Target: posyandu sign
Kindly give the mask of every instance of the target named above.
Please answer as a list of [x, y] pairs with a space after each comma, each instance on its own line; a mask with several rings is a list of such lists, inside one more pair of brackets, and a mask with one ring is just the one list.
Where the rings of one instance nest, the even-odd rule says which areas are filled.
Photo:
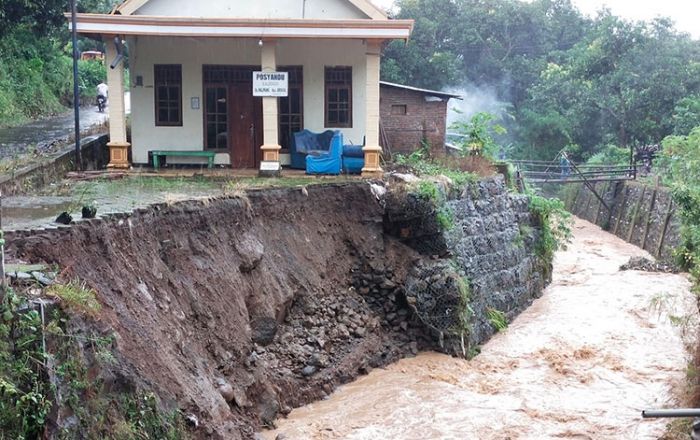
[[288, 96], [288, 72], [257, 72], [257, 71], [253, 73], [253, 96], [260, 97], [284, 97]]

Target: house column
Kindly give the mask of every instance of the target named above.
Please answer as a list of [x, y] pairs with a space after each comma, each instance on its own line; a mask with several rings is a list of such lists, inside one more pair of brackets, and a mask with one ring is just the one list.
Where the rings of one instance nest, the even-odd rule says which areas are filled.
[[109, 67], [118, 55], [114, 40], [115, 36], [105, 36], [105, 48], [106, 56], [105, 61], [107, 72], [107, 84], [109, 88], [108, 110], [109, 120], [109, 140], [108, 144], [110, 156], [108, 168], [129, 168], [130, 166], [128, 155], [130, 145], [127, 141], [126, 130], [126, 121], [124, 97], [124, 63], [122, 60], [113, 70]]
[[[260, 175], [271, 176], [279, 175], [280, 171], [280, 164], [279, 159], [281, 147], [279, 144], [278, 123], [278, 97], [263, 97], [263, 131], [262, 160], [260, 166]], [[267, 39], [263, 41], [261, 53], [261, 70], [264, 72], [272, 72], [276, 71], [276, 41]]]
[[367, 40], [366, 63], [366, 102], [365, 145], [363, 148], [365, 162], [362, 171], [362, 177], [380, 177], [383, 171], [380, 165], [380, 160], [382, 149], [379, 143], [380, 96], [380, 71], [381, 41], [373, 40]]

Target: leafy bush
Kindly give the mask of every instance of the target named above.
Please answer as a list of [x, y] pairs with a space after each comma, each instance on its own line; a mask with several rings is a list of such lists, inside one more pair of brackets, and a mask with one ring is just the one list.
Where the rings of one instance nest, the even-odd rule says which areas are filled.
[[106, 69], [104, 65], [101, 61], [91, 60], [82, 60], [78, 62], [79, 74], [79, 82], [80, 94], [83, 99], [94, 98], [96, 95], [96, 86], [102, 82], [106, 82]]
[[42, 322], [39, 313], [33, 310], [18, 315], [17, 310], [23, 301], [9, 288], [1, 297], [0, 314], [0, 437], [21, 439], [40, 438], [51, 406], [49, 383], [46, 379], [44, 369], [45, 355], [42, 348]]
[[686, 136], [668, 136], [662, 142], [663, 148], [656, 162], [657, 168], [665, 183], [671, 186], [673, 199], [676, 204], [681, 222], [681, 244], [675, 251], [677, 262], [681, 267], [689, 271], [694, 280], [696, 292], [700, 292], [700, 127], [696, 127]]
[[696, 185], [676, 184], [672, 190], [673, 199], [677, 206], [677, 212], [679, 213], [681, 221], [681, 241], [680, 246], [676, 248], [674, 253], [676, 257], [677, 262], [683, 269], [688, 270], [693, 278], [695, 286], [694, 290], [700, 294], [700, 186]]
[[432, 203], [435, 208], [435, 219], [442, 230], [450, 230], [454, 225], [454, 216], [452, 211], [447, 204], [447, 197], [434, 181], [421, 180], [415, 188], [414, 192], [422, 198]]
[[700, 126], [695, 128], [686, 136], [668, 136], [662, 142], [662, 150], [655, 163], [657, 168], [665, 183], [673, 185], [694, 182], [696, 186], [700, 180]]
[[590, 165], [628, 165], [630, 161], [630, 150], [627, 148], [618, 147], [614, 145], [607, 145], [598, 152], [594, 154], [585, 162]]
[[455, 131], [466, 136], [462, 144], [462, 153], [465, 155], [483, 155], [491, 159], [497, 158], [499, 147], [495, 140], [495, 137], [506, 133], [506, 129], [501, 125], [497, 123], [498, 117], [493, 114], [485, 112], [478, 112], [471, 117], [468, 121], [458, 121], [452, 124], [450, 128]]
[[540, 236], [535, 247], [535, 252], [543, 267], [550, 267], [555, 253], [558, 249], [565, 249], [567, 245], [571, 240], [572, 235], [571, 230], [571, 214], [566, 210], [563, 202], [558, 199], [542, 197], [534, 194], [530, 194], [530, 210], [534, 217], [537, 224], [541, 229]]
[[61, 50], [57, 42], [51, 39], [38, 39], [30, 32], [24, 29], [19, 29], [0, 40], [0, 99], [0, 103], [7, 103], [8, 107], [0, 106], [0, 126], [19, 122], [23, 120], [57, 112], [63, 109], [62, 102], [70, 88], [70, 60], [65, 61], [66, 56]]

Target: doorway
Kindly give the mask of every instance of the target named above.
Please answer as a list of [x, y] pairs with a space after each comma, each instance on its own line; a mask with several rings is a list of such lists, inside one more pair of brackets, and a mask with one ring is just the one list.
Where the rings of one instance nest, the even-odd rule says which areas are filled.
[[229, 153], [232, 168], [258, 168], [261, 157], [260, 147], [262, 144], [262, 99], [252, 96], [252, 73], [260, 68], [250, 66], [206, 65], [203, 69], [204, 95], [205, 99], [204, 108], [204, 138], [205, 149]]

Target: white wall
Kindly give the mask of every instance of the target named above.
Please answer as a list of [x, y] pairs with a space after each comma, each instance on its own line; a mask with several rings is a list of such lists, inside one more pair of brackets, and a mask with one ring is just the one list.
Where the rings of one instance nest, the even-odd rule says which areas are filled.
[[298, 18], [321, 19], [364, 19], [369, 18], [347, 0], [210, 0], [203, 1], [180, 0], [151, 0], [142, 7], [136, 11], [135, 15], [176, 16], [200, 17], [239, 18]]
[[[147, 37], [135, 37], [128, 40], [130, 55], [132, 149], [134, 163], [142, 164], [148, 161], [148, 151], [159, 149], [186, 150], [203, 150], [203, 95], [202, 72], [204, 64], [251, 65], [260, 65], [260, 48], [256, 39], [226, 39]], [[324, 127], [324, 66], [353, 66], [353, 128], [342, 129], [346, 143], [362, 144], [365, 128], [365, 46], [362, 41], [348, 40], [282, 40], [277, 43], [277, 65], [302, 65], [304, 81], [304, 127], [313, 131], [322, 131], [330, 127]], [[183, 127], [155, 127], [153, 64], [182, 64], [183, 87], [182, 91], [183, 109]], [[200, 110], [190, 109], [191, 97], [200, 97]], [[229, 164], [228, 154], [217, 154], [216, 163]], [[143, 76], [143, 87], [133, 87], [137, 76]]]

